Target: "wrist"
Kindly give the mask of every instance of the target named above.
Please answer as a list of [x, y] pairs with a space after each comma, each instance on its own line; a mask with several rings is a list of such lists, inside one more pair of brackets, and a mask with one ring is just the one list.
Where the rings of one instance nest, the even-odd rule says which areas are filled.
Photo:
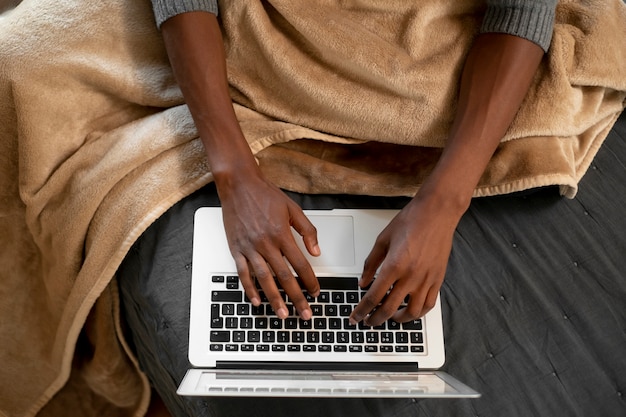
[[459, 184], [458, 182], [450, 181], [446, 178], [442, 178], [435, 175], [431, 175], [418, 191], [414, 199], [431, 208], [434, 210], [442, 212], [458, 221], [468, 209], [473, 195], [473, 187]]

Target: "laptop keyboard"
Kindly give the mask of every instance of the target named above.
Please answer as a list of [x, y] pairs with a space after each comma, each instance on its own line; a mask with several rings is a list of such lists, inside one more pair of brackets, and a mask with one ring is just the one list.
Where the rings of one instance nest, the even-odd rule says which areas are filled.
[[317, 298], [306, 295], [313, 314], [311, 320], [303, 320], [296, 314], [288, 296], [280, 290], [290, 313], [289, 317], [281, 319], [276, 316], [263, 292], [259, 290], [263, 302], [257, 307], [251, 305], [236, 275], [213, 275], [210, 312], [210, 351], [302, 352], [365, 353], [389, 353], [393, 352], [417, 354], [425, 354], [425, 340], [423, 322], [420, 318], [403, 324], [390, 320], [377, 327], [369, 327], [361, 323], [354, 325], [349, 324], [349, 315], [366, 291], [359, 289], [357, 277], [318, 277], [322, 290]]

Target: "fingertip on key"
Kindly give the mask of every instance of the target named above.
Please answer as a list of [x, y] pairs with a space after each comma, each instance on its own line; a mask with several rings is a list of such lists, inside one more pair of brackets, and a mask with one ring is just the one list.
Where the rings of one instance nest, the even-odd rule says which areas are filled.
[[310, 309], [305, 309], [301, 311], [300, 315], [303, 320], [310, 320], [312, 317], [312, 313]]
[[282, 319], [287, 318], [289, 314], [287, 309], [284, 307], [280, 307], [277, 312], [277, 316]]

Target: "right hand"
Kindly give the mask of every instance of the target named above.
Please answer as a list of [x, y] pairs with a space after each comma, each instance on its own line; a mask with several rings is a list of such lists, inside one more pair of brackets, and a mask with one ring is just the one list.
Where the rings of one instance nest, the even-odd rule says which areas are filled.
[[313, 256], [319, 256], [320, 252], [317, 239], [317, 231], [298, 205], [287, 196], [277, 187], [268, 182], [261, 176], [254, 175], [243, 179], [230, 181], [227, 187], [218, 188], [223, 210], [223, 220], [229, 245], [241, 282], [248, 297], [254, 305], [259, 305], [261, 301], [255, 282], [257, 280], [278, 317], [285, 318], [289, 315], [285, 302], [278, 291], [277, 283], [284, 289], [301, 317], [307, 321], [312, 315], [311, 310], [298, 281], [289, 267], [290, 264], [309, 295], [316, 297], [319, 293], [319, 283], [309, 263], [297, 245], [291, 230], [292, 226], [301, 235], [308, 252]]

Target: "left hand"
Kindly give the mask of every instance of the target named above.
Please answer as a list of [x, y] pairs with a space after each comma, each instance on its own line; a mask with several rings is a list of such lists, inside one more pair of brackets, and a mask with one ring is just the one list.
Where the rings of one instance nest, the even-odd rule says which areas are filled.
[[[399, 322], [405, 322], [421, 317], [434, 307], [444, 278], [451, 249], [454, 231], [461, 216], [454, 211], [443, 208], [435, 199], [423, 198], [418, 195], [397, 215], [381, 233], [365, 262], [363, 273], [358, 285], [362, 288], [372, 285], [351, 314], [350, 319], [353, 323], [363, 320], [367, 326], [376, 326], [390, 318]], [[408, 294], [408, 306], [398, 309]], [[380, 266], [380, 271], [374, 281], [374, 275]]]

